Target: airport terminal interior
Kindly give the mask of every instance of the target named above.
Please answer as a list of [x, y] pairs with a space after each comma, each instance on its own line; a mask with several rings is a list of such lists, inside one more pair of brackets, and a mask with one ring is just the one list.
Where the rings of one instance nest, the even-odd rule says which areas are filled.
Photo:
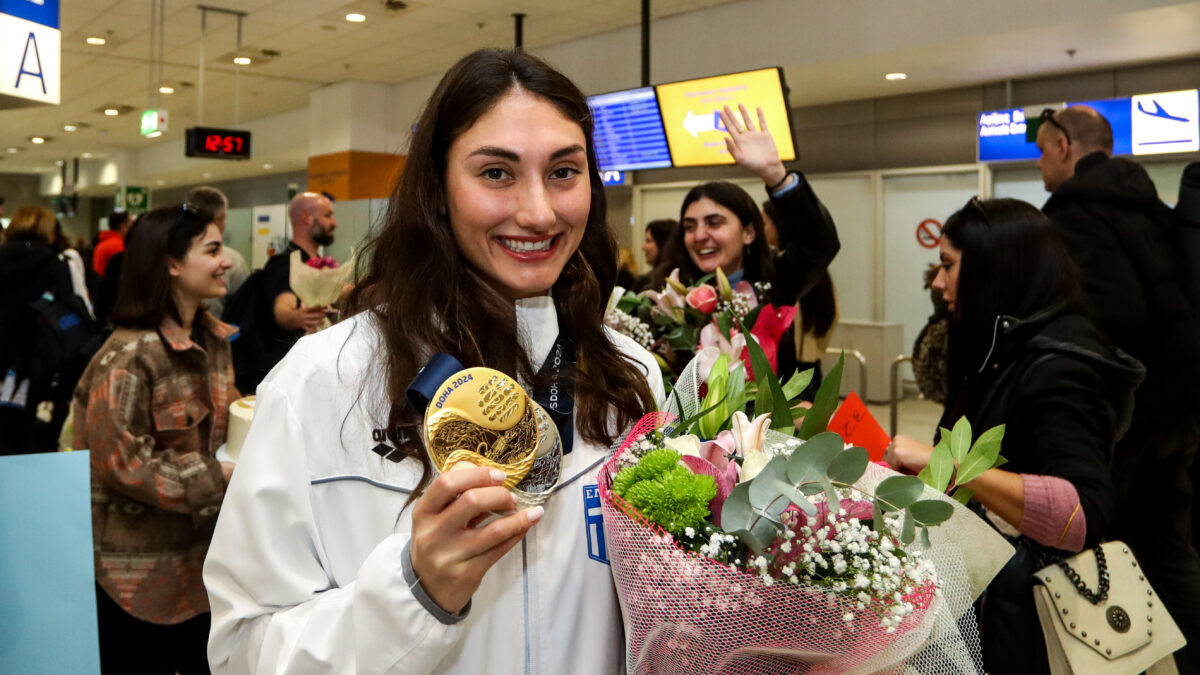
[[[826, 269], [830, 280], [831, 322], [814, 346], [802, 342], [800, 315], [777, 346], [780, 362], [814, 365], [827, 377], [840, 369], [840, 390], [833, 399], [862, 399], [861, 411], [852, 414], [875, 421], [882, 441], [870, 458], [900, 468], [902, 438], [928, 449], [939, 437], [949, 443], [948, 429], [939, 434], [939, 427], [981, 403], [962, 392], [985, 375], [984, 366], [965, 374], [956, 360], [967, 348], [955, 352], [953, 341], [969, 333], [957, 323], [968, 309], [955, 309], [952, 297], [941, 289], [969, 278], [966, 262], [962, 278], [952, 269], [947, 255], [971, 255], [963, 245], [964, 220], [974, 207], [992, 227], [1009, 200], [1021, 200], [1040, 218], [1045, 205], [1049, 222], [1057, 222], [1048, 199], [1062, 181], [1051, 182], [1046, 155], [1061, 136], [1063, 152], [1082, 156], [1088, 134], [1071, 110], [1091, 110], [1107, 121], [1107, 161], [1140, 165], [1138, 176], [1149, 177], [1149, 199], [1163, 209], [1154, 213], [1177, 213], [1166, 249], [1193, 270], [1182, 282], [1190, 300], [1190, 321], [1196, 324], [1195, 281], [1200, 280], [1200, 244], [1191, 232], [1200, 233], [1200, 168], [1188, 166], [1200, 160], [1200, 2], [1179, 0], [1009, 0], [1008, 2], [841, 0], [0, 0], [0, 219], [7, 235], [0, 242], [15, 241], [23, 219], [52, 213], [57, 233], [52, 237], [61, 261], [81, 260], [75, 286], [88, 290], [86, 323], [94, 324], [106, 341], [86, 371], [81, 368], [59, 404], [40, 407], [35, 415], [53, 421], [61, 450], [89, 449], [93, 456], [74, 467], [64, 466], [51, 471], [71, 472], [75, 500], [55, 495], [70, 492], [56, 479], [48, 497], [53, 503], [47, 514], [74, 504], [89, 548], [66, 564], [69, 555], [51, 544], [47, 556], [88, 578], [85, 585], [69, 593], [29, 566], [47, 569], [40, 557], [21, 561], [15, 551], [31, 544], [19, 536], [37, 537], [36, 531], [18, 535], [16, 524], [24, 518], [20, 503], [37, 503], [38, 476], [52, 475], [31, 464], [5, 470], [6, 461], [35, 455], [0, 456], [0, 571], [18, 569], [35, 576], [28, 582], [47, 591], [0, 590], [0, 673], [194, 672], [185, 659], [174, 670], [138, 670], [140, 666], [110, 666], [113, 663], [136, 663], [109, 659], [105, 623], [117, 625], [113, 617], [180, 629], [203, 617], [204, 625], [192, 631], [209, 636], [208, 603], [212, 604], [212, 636], [205, 638], [212, 672], [467, 672], [478, 665], [489, 649], [502, 661], [473, 672], [613, 672], [609, 669], [638, 673], [715, 672], [718, 670], [673, 662], [671, 648], [659, 645], [641, 621], [636, 601], [625, 597], [623, 584], [634, 583], [618, 574], [619, 612], [581, 621], [579, 630], [615, 624], [619, 633], [614, 657], [596, 656], [589, 645], [574, 655], [551, 644], [565, 630], [543, 627], [545, 644], [529, 637], [540, 624], [525, 613], [524, 651], [491, 634], [480, 636], [502, 610], [488, 603], [519, 602], [523, 582], [526, 604], [531, 593], [562, 594], [562, 604], [587, 615], [584, 608], [608, 601], [555, 584], [558, 577], [545, 577], [531, 592], [529, 566], [523, 569], [520, 556], [551, 555], [549, 543], [540, 552], [522, 547], [492, 568], [493, 578], [503, 576], [511, 586], [497, 590], [483, 583], [473, 601], [469, 592], [459, 604], [436, 584], [432, 573], [416, 574], [413, 568], [431, 569], [431, 560], [405, 544], [393, 553], [396, 561], [404, 557], [402, 580], [397, 561], [396, 581], [409, 594], [395, 622], [427, 620], [435, 637], [415, 637], [416, 629], [404, 629], [405, 636], [375, 652], [359, 645], [356, 653], [353, 629], [330, 617], [339, 609], [293, 614], [290, 619], [272, 616], [272, 622], [243, 625], [228, 615], [253, 604], [255, 612], [276, 602], [286, 607], [283, 585], [236, 594], [260, 569], [238, 576], [235, 538], [241, 531], [219, 521], [204, 571], [207, 598], [198, 566], [205, 558], [202, 546], [198, 558], [163, 573], [164, 562], [129, 563], [107, 558], [111, 542], [90, 528], [99, 527], [95, 512], [123, 500], [126, 516], [132, 509], [158, 509], [189, 528], [192, 521], [180, 515], [196, 505], [197, 483], [181, 480], [175, 494], [160, 487], [158, 502], [138, 503], [138, 489], [111, 488], [114, 491], [98, 503], [98, 449], [107, 446], [89, 436], [99, 402], [107, 401], [113, 411], [130, 404], [118, 396], [118, 379], [103, 380], [104, 354], [121, 362], [122, 317], [132, 316], [125, 284], [104, 290], [106, 253], [120, 239], [126, 275], [136, 266], [135, 233], [161, 209], [174, 209], [167, 220], [176, 228], [197, 212], [206, 216], [192, 237], [212, 236], [236, 260], [226, 276], [231, 284], [240, 258], [242, 280], [255, 279], [256, 288], [299, 287], [294, 261], [289, 276], [287, 254], [300, 254], [314, 278], [318, 271], [332, 279], [334, 267], [344, 272], [328, 306], [362, 308], [384, 301], [370, 293], [406, 278], [373, 271], [370, 279], [377, 285], [349, 290], [373, 261], [385, 260], [380, 247], [402, 241], [383, 237], [390, 244], [367, 244], [399, 222], [408, 222], [392, 210], [412, 203], [401, 201], [406, 176], [422, 176], [441, 166], [448, 184], [454, 171], [444, 167], [455, 146], [437, 156], [441, 125], [435, 116], [420, 117], [450, 95], [439, 89], [439, 83], [467, 76], [452, 70], [460, 61], [480, 49], [518, 50], [536, 57], [579, 87], [586, 97], [594, 129], [589, 133], [582, 175], [598, 168], [606, 201], [608, 230], [615, 242], [622, 289], [612, 295], [604, 323], [653, 349], [663, 371], [650, 379], [651, 392], [670, 391], [691, 352], [707, 345], [733, 368], [741, 357], [747, 374], [755, 356], [729, 350], [730, 339], [740, 350], [746, 337], [731, 334], [728, 317], [707, 323], [715, 337], [700, 337], [701, 325], [683, 327], [693, 342], [680, 351], [679, 332], [656, 341], [671, 318], [707, 316], [695, 285], [716, 290], [718, 313], [735, 306], [738, 289], [771, 279], [755, 277], [749, 266], [751, 253], [774, 257], [777, 296], [771, 296], [771, 287], [755, 286], [755, 292], [778, 298], [792, 287], [783, 281], [807, 254], [783, 253], [818, 249], [819, 225], [805, 220], [803, 229], [781, 221], [778, 248], [755, 243], [756, 237], [767, 237], [757, 205], [774, 205], [783, 210], [785, 220], [795, 217], [786, 210], [810, 194], [816, 219], [836, 226], [835, 256], [824, 259], [781, 305], [794, 305], [803, 316], [809, 331], [803, 299]], [[232, 374], [218, 385], [216, 375], [185, 386], [165, 381], [147, 386], [147, 401], [153, 401], [149, 417], [160, 431], [167, 418], [178, 416], [192, 426], [193, 408], [179, 387], [197, 387], [204, 392], [205, 405], [221, 411], [208, 413], [220, 440], [178, 440], [199, 443], [199, 454], [210, 457], [199, 464], [178, 463], [172, 476], [207, 470], [223, 494], [223, 480], [241, 490], [233, 467], [248, 432], [247, 446], [267, 440], [268, 432], [248, 423], [253, 416], [302, 421], [312, 410], [318, 410], [319, 379], [311, 379], [305, 399], [269, 407], [263, 390], [287, 391], [281, 365], [271, 375], [266, 374], [281, 357], [283, 365], [310, 358], [321, 341], [320, 327], [330, 335], [345, 328], [333, 309], [314, 319], [303, 311], [324, 303], [285, 294], [293, 303], [284, 314], [274, 304], [276, 325], [295, 332], [317, 334], [286, 348], [255, 376], [243, 378], [236, 333], [231, 362], [221, 364]], [[344, 591], [345, 581], [377, 564], [374, 555], [357, 558], [362, 541], [350, 536], [343, 540], [346, 555], [328, 552], [333, 540], [320, 541], [322, 527], [336, 527], [326, 510], [374, 507], [382, 502], [349, 490], [334, 500], [324, 488], [356, 471], [353, 460], [327, 470], [308, 457], [311, 485], [304, 483], [313, 503], [306, 512], [313, 522], [301, 522], [302, 515], [278, 515], [280, 541], [286, 532], [307, 538], [303, 542], [277, 543], [276, 562], [299, 551], [314, 551], [313, 564], [280, 575], [297, 575], [316, 592], [330, 595]], [[1090, 649], [1091, 638], [1077, 636], [1055, 650], [1048, 627], [1044, 642], [1035, 617], [1029, 622], [1040, 660], [1032, 671], [989, 655], [991, 630], [984, 610], [969, 597], [961, 611], [975, 611], [980, 617], [980, 629], [961, 636], [964, 662], [942, 662], [925, 652], [892, 653], [831, 665], [828, 672], [1072, 672], [1056, 660], [1074, 649]], [[694, 187], [712, 182], [729, 182], [752, 200], [756, 227], [743, 220], [749, 239], [742, 239], [738, 263], [747, 266], [729, 279], [701, 274], [712, 272], [700, 259], [709, 252], [691, 246], [695, 233], [708, 226], [690, 215]], [[1067, 486], [1066, 492], [1054, 492], [1058, 483], [1045, 482], [1046, 502], [1029, 496], [1044, 482], [1024, 481], [1024, 512], [1018, 509], [1015, 522], [1004, 521], [1009, 530], [997, 526], [1015, 545], [1035, 537], [1022, 524], [1037, 507], [1053, 514], [1063, 493], [1077, 512], [1087, 515], [1086, 526], [1069, 511], [1052, 538], [1059, 544], [1078, 538], [1067, 554], [1052, 545], [1035, 548], [1063, 553], [1051, 562], [1111, 541], [1112, 530], [1098, 535], [1092, 528], [1120, 521], [1120, 507], [1093, 507], [1095, 483], [1081, 479], [1078, 490], [1060, 476], [1052, 478]], [[562, 490], [554, 499], [566, 500], [568, 493], [585, 515], [571, 513], [587, 543], [591, 562], [611, 558], [614, 573], [619, 569], [608, 511], [594, 532], [581, 527], [598, 517], [608, 489], [601, 489], [594, 503], [574, 485]], [[3, 351], [20, 343], [33, 324], [0, 325], [0, 370], [8, 368], [6, 380], [0, 385], [0, 412], [26, 406], [20, 371]], [[1191, 646], [1176, 652], [1176, 667], [1158, 661], [1178, 647], [1130, 670], [1129, 661], [1114, 660], [1097, 639], [1085, 662], [1094, 673], [1138, 672], [1158, 662], [1155, 668], [1177, 667], [1177, 672], [1200, 673], [1200, 660]], [[1200, 444], [1200, 418], [1189, 401], [1200, 401], [1196, 381], [1171, 380], [1156, 400], [1160, 410], [1186, 409], [1189, 430], [1180, 445], [1191, 443], [1190, 458]], [[1148, 359], [1113, 338], [1114, 352], [1104, 357], [1104, 367], [1142, 369], [1147, 383], [1166, 381], [1158, 375], [1191, 358], [1159, 353]], [[1183, 577], [1153, 576], [1152, 601], [1180, 588], [1200, 599], [1200, 559], [1187, 523], [1186, 547], [1196, 569]], [[251, 502], [270, 503], [270, 486], [241, 494], [235, 507], [221, 507], [219, 497], [207, 514], [225, 521], [236, 513], [250, 522], [265, 517]], [[743, 664], [719, 672], [819, 672], [797, 659], [746, 656]], [[1129, 420], [1121, 421], [1116, 402], [1097, 406], [1088, 429], [1110, 435], [1104, 453], [1110, 453]], [[768, 157], [764, 169], [738, 159], [737, 144], [768, 129], [779, 157]], [[69, 621], [90, 636], [59, 654], [52, 636], [39, 635], [38, 621]], [[1163, 298], [1166, 272], [1155, 272], [1175, 264], [1153, 256], [1134, 260], [1136, 283], [1159, 284], [1146, 297]], [[929, 385], [929, 353], [913, 353], [936, 348], [964, 384], [949, 383], [950, 397], [964, 395], [958, 403], [947, 401], [947, 384]], [[389, 472], [409, 466], [388, 453], [400, 445], [391, 431], [375, 429], [375, 454], [361, 452]], [[177, 340], [201, 349], [215, 334], [204, 333], [199, 320], [182, 319], [170, 338], [162, 328], [163, 340], [177, 346]], [[148, 575], [145, 582], [180, 588], [170, 591], [183, 607], [171, 613], [144, 586], [120, 586], [131, 575]], [[669, 249], [682, 256], [684, 270], [678, 289], [654, 271]], [[163, 449], [163, 440], [110, 462], [122, 471], [153, 462], [152, 453]], [[569, 406], [564, 434], [584, 434], [575, 441], [575, 455], [562, 454], [565, 472], [596, 437], [586, 435], [578, 417], [573, 433]], [[531, 241], [502, 240], [512, 260], [533, 261], [541, 250]], [[584, 398], [599, 384], [627, 379], [599, 379], [576, 387], [576, 415], [593, 410], [597, 400]], [[1183, 635], [1200, 639], [1200, 612], [1195, 605], [1188, 608], [1191, 618], [1171, 612]], [[20, 257], [5, 257], [0, 246], [0, 284], [28, 278], [19, 271]], [[718, 430], [732, 437], [751, 427], [743, 413], [711, 429], [712, 436], [700, 435], [708, 443]], [[1193, 514], [1191, 482], [1163, 500], [1182, 502], [1181, 512], [1162, 506], [1163, 513]], [[694, 413], [710, 402], [705, 393], [715, 390], [712, 379], [693, 382], [700, 397], [692, 409], [682, 403], [673, 411]], [[466, 120], [471, 132], [486, 127], [476, 122], [517, 108], [508, 108], [511, 97]], [[532, 366], [540, 379], [559, 352], [538, 372], [547, 350], [562, 349], [556, 332], [549, 336]], [[1156, 319], [1154, 300], [1139, 305], [1146, 313], [1141, 318], [1142, 331], [1167, 331]], [[180, 284], [188, 272], [177, 273], [175, 253], [170, 275], [147, 276], [147, 286]], [[220, 293], [231, 335], [240, 321], [230, 321], [231, 311], [241, 311], [232, 288]], [[974, 501], [979, 523], [1001, 520], [1004, 508]], [[259, 408], [240, 411], [233, 405], [266, 377], [258, 389]], [[1008, 476], [1039, 474], [1005, 446], [1005, 455], [1017, 467]], [[394, 376], [408, 362], [392, 353], [377, 362]], [[396, 519], [409, 494], [420, 495], [425, 488], [402, 487], [394, 500]], [[718, 485], [733, 455], [713, 459], [710, 471]], [[648, 227], [655, 220], [686, 221], [659, 237]], [[356, 478], [359, 490], [389, 482], [367, 471]], [[214, 188], [204, 194], [217, 194], [215, 207], [196, 203], [196, 187]], [[557, 104], [557, 122], [542, 127], [545, 137], [537, 142], [554, 138], [566, 104]], [[540, 424], [554, 428], [559, 411], [538, 407]], [[1043, 292], [1053, 280], [1039, 275], [1024, 298]], [[554, 501], [546, 502], [544, 528], [565, 527], [553, 518]], [[164, 651], [187, 639], [182, 630], [163, 638]], [[1119, 637], [1130, 618], [1114, 619], [1110, 609], [1107, 622]], [[526, 325], [522, 300], [518, 300], [517, 324], [503, 326], [501, 333]], [[1054, 436], [1053, 423], [1031, 430], [1029, 438]], [[1170, 490], [1165, 464], [1148, 473]], [[1099, 577], [1093, 567], [1088, 574], [1109, 588], [1102, 554]], [[1194, 190], [1191, 222], [1186, 223], [1182, 204]], [[994, 350], [1008, 315], [995, 316]], [[1098, 479], [1107, 489], [1124, 484], [1116, 474]], [[1075, 388], [1058, 389], [1051, 399], [1058, 402], [1075, 395]], [[154, 544], [182, 545], [160, 529]], [[1173, 468], [1179, 475], [1196, 475], [1190, 460]], [[1029, 280], [997, 276], [992, 285], [1019, 284]], [[815, 381], [803, 405], [823, 409], [819, 394], [812, 404]], [[1139, 414], [1149, 414], [1141, 404], [1132, 411], [1134, 433], [1138, 433]], [[1018, 586], [1016, 593], [1027, 601], [1029, 613], [1033, 607], [1028, 586]], [[1110, 569], [1124, 564], [1115, 549], [1108, 550]], [[989, 399], [983, 418], [1001, 408], [1000, 399]], [[433, 134], [434, 157], [418, 156], [415, 145], [427, 150]], [[986, 365], [995, 356], [986, 346], [976, 356]], [[454, 264], [479, 266], [467, 251]], [[470, 137], [470, 131], [450, 130], [450, 141]], [[529, 381], [530, 400], [547, 406]], [[414, 531], [422, 514], [421, 503], [411, 514]], [[1103, 603], [1087, 605], [1082, 611], [1099, 611], [1103, 623]], [[464, 638], [447, 627], [462, 619]], [[1112, 246], [1126, 252], [1135, 244], [1120, 240]], [[449, 219], [468, 207], [451, 203]], [[1169, 554], [1135, 548], [1140, 557]], [[1124, 646], [1116, 650], [1125, 656], [1143, 648]], [[597, 658], [594, 669], [572, 659]], [[258, 321], [269, 321], [272, 305], [260, 312]], [[966, 471], [960, 456], [948, 470]], [[629, 390], [628, 400], [640, 396], [645, 386]], [[933, 345], [933, 331], [942, 330], [941, 346]], [[695, 554], [716, 556], [717, 544]], [[1141, 403], [1146, 386], [1129, 395]], [[774, 390], [762, 379], [753, 391]], [[1060, 631], [1075, 631], [1075, 624], [1064, 620]], [[1128, 350], [1144, 363], [1123, 361]], [[721, 203], [717, 197], [700, 197], [700, 203]], [[475, 75], [481, 83], [488, 72], [481, 66]], [[377, 620], [372, 614], [355, 615], [359, 621]], [[396, 533], [411, 526], [395, 519]], [[130, 339], [124, 351], [131, 352], [139, 340]], [[469, 198], [486, 205], [487, 199], [474, 193]], [[737, 488], [719, 494], [735, 500]], [[747, 406], [762, 405], [762, 399], [748, 398]], [[57, 459], [85, 453], [57, 452]], [[1131, 281], [1111, 282], [1126, 291]], [[1015, 422], [997, 417], [1013, 432]], [[15, 285], [0, 290], [0, 294], [16, 293]], [[681, 631], [673, 640], [687, 641], [690, 637]], [[173, 409], [162, 402], [179, 396]], [[737, 456], [743, 472], [750, 460]], [[569, 438], [564, 439], [563, 453], [571, 452]], [[915, 475], [928, 459], [906, 472]], [[303, 612], [309, 603], [300, 603], [291, 610]], [[63, 421], [68, 406], [72, 407], [72, 420]], [[220, 228], [207, 228], [209, 221], [220, 220]], [[408, 252], [397, 250], [397, 266]], [[395, 334], [387, 349], [403, 341]], [[406, 287], [402, 292], [420, 294], [419, 288]], [[99, 638], [96, 637], [96, 614], [100, 612]], [[371, 639], [365, 628], [357, 640]], [[599, 654], [606, 643], [597, 642], [594, 651]], [[578, 121], [565, 123], [577, 133]], [[328, 427], [344, 424], [330, 417]], [[4, 634], [25, 636], [11, 642]], [[181, 315], [171, 304], [168, 316]], [[777, 166], [782, 166], [778, 181], [773, 180]], [[447, 188], [445, 200], [458, 194]], [[503, 567], [515, 555], [515, 567]], [[210, 318], [221, 318], [219, 305]], [[1122, 583], [1113, 572], [1114, 589]], [[404, 649], [417, 656], [397, 656]], [[559, 297], [550, 306], [569, 302]], [[389, 535], [394, 523], [382, 525]], [[853, 630], [838, 639], [851, 640]], [[434, 256], [434, 246], [421, 249]], [[1106, 389], [1110, 403], [1117, 395]], [[245, 641], [266, 641], [251, 647]], [[939, 377], [947, 378], [944, 362]], [[428, 471], [430, 459], [420, 459]], [[438, 482], [425, 495], [435, 494]], [[1133, 632], [1146, 632], [1136, 623]]]

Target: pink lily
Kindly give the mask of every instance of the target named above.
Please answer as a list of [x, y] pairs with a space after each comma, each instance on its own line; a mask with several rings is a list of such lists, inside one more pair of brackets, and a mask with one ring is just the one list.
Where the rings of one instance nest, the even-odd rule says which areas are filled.
[[716, 324], [710, 323], [701, 330], [699, 348], [696, 353], [699, 381], [706, 382], [717, 359], [723, 354], [729, 358], [731, 368], [741, 361], [746, 345], [745, 337], [736, 331], [731, 331], [731, 339], [726, 339]]
[[741, 411], [736, 411], [732, 418], [733, 434], [737, 452], [743, 459], [740, 475], [741, 481], [750, 480], [757, 476], [771, 459], [764, 451], [765, 437], [766, 431], [769, 427], [771, 417], [769, 413], [759, 415], [752, 421]]
[[734, 293], [743, 295], [747, 297], [749, 301], [748, 309], [753, 309], [759, 305], [756, 294], [751, 283], [743, 280], [737, 283], [732, 289]]
[[684, 309], [686, 305], [685, 293], [686, 289], [679, 280], [679, 269], [675, 268], [667, 279], [667, 284], [661, 292], [646, 291], [642, 294], [656, 304], [654, 310], [670, 317], [677, 322], [682, 322], [684, 318]]
[[709, 502], [709, 509], [714, 518], [714, 522], [719, 526], [722, 505], [737, 484], [739, 471], [737, 462], [731, 460], [730, 456], [736, 453], [736, 446], [732, 432], [724, 429], [714, 440], [701, 442], [694, 436], [686, 436], [668, 440], [667, 445], [681, 453], [683, 462], [694, 473], [712, 476], [717, 486], [717, 495]]

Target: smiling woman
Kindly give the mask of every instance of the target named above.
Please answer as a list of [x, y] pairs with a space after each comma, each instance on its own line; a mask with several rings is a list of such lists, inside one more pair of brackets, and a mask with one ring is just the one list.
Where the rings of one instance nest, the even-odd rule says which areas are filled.
[[[545, 294], [557, 280], [560, 272], [580, 245], [592, 202], [583, 129], [547, 100], [520, 88], [514, 88], [451, 144], [447, 160], [446, 179], [451, 230], [459, 250], [474, 267], [492, 280], [496, 289], [512, 300]], [[499, 139], [504, 146], [490, 145]]]
[[[795, 304], [821, 282], [841, 245], [832, 219], [800, 171], [788, 171], [783, 164], [761, 108], [757, 112], [757, 121], [743, 105], [736, 113], [727, 106], [719, 114], [727, 132], [726, 145], [735, 162], [760, 178], [777, 214], [778, 246], [768, 244], [763, 218], [754, 199], [738, 185], [722, 181], [699, 184], [686, 194], [680, 211], [680, 227], [675, 229], [650, 279], [650, 289], [661, 289], [674, 268], [680, 269], [679, 280], [687, 285], [721, 268], [733, 283], [743, 280], [771, 285], [766, 298], [776, 306]], [[793, 372], [797, 365], [795, 330], [791, 328], [781, 341], [778, 359], [781, 374]]]
[[183, 206], [152, 210], [134, 225], [127, 240], [117, 301], [110, 319], [117, 327], [86, 368], [74, 395], [74, 448], [90, 450], [101, 660], [103, 672], [204, 672], [209, 609], [201, 578], [202, 563], [233, 465], [216, 460], [215, 451], [225, 438], [229, 405], [236, 397], [229, 340], [233, 330], [201, 309], [202, 300], [226, 295], [224, 275], [231, 265], [222, 250], [220, 233], [215, 225]]
[[[395, 189], [379, 237], [369, 245], [370, 266], [349, 299], [354, 316], [300, 342], [258, 388], [256, 412], [204, 573], [215, 612], [210, 654], [213, 672], [360, 672], [522, 673], [527, 672], [611, 673], [625, 671], [621, 618], [595, 510], [597, 472], [612, 440], [663, 399], [661, 377], [654, 359], [631, 340], [604, 328], [601, 321], [616, 277], [617, 247], [606, 225], [604, 189], [596, 167], [590, 113], [580, 89], [549, 65], [523, 52], [484, 50], [463, 58], [441, 80], [416, 126], [402, 182]], [[439, 351], [470, 367], [488, 367], [512, 378], [557, 416], [562, 454], [549, 502], [519, 511], [502, 472], [470, 467], [433, 475], [423, 436], [424, 409], [408, 403], [406, 389]]]

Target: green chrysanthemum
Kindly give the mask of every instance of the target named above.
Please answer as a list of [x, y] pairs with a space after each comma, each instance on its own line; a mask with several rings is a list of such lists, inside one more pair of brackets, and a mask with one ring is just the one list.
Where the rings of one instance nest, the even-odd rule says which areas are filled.
[[700, 528], [710, 515], [708, 504], [716, 495], [715, 481], [709, 475], [697, 475], [679, 463], [680, 454], [670, 449], [659, 449], [647, 453], [634, 465], [621, 470], [614, 478], [613, 491], [645, 517], [672, 534], [679, 534], [689, 527]]

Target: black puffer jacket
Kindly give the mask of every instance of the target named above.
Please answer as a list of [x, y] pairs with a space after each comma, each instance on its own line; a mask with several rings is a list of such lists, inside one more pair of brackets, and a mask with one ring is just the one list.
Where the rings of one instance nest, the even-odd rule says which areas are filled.
[[[949, 407], [940, 425], [949, 429], [960, 414], [966, 414], [976, 435], [1001, 423], [1006, 425], [1001, 454], [1010, 461], [1003, 469], [1018, 473], [1054, 476], [1068, 480], [1078, 491], [1087, 528], [1085, 546], [1091, 547], [1103, 540], [1113, 516], [1113, 489], [1108, 467], [1113, 446], [1130, 423], [1134, 391], [1145, 374], [1141, 364], [1122, 352], [1109, 347], [1097, 329], [1081, 315], [1052, 309], [1024, 320], [998, 316], [990, 353], [968, 382], [961, 401]], [[1049, 670], [1029, 582], [1030, 574], [1041, 566], [1021, 539], [1017, 553], [990, 585], [979, 606], [979, 617], [985, 662], [990, 673], [1040, 673]]]
[[[53, 450], [57, 432], [52, 433], [47, 426], [35, 424], [32, 408], [41, 397], [36, 386], [22, 398], [17, 392], [21, 382], [27, 380], [29, 363], [37, 347], [38, 314], [29, 306], [45, 292], [54, 288], [59, 269], [62, 265], [55, 250], [46, 243], [21, 240], [0, 244], [0, 389], [0, 455]], [[65, 416], [65, 405], [59, 410]], [[70, 386], [65, 390], [69, 397]]]
[[1181, 239], [1169, 208], [1158, 199], [1157, 192], [1145, 169], [1134, 162], [1096, 152], [1077, 162], [1074, 176], [1060, 185], [1042, 208], [1056, 226], [1079, 268], [1090, 315], [1111, 342], [1143, 363], [1148, 373], [1137, 395], [1137, 417], [1172, 417], [1200, 411], [1200, 330], [1192, 281]]

